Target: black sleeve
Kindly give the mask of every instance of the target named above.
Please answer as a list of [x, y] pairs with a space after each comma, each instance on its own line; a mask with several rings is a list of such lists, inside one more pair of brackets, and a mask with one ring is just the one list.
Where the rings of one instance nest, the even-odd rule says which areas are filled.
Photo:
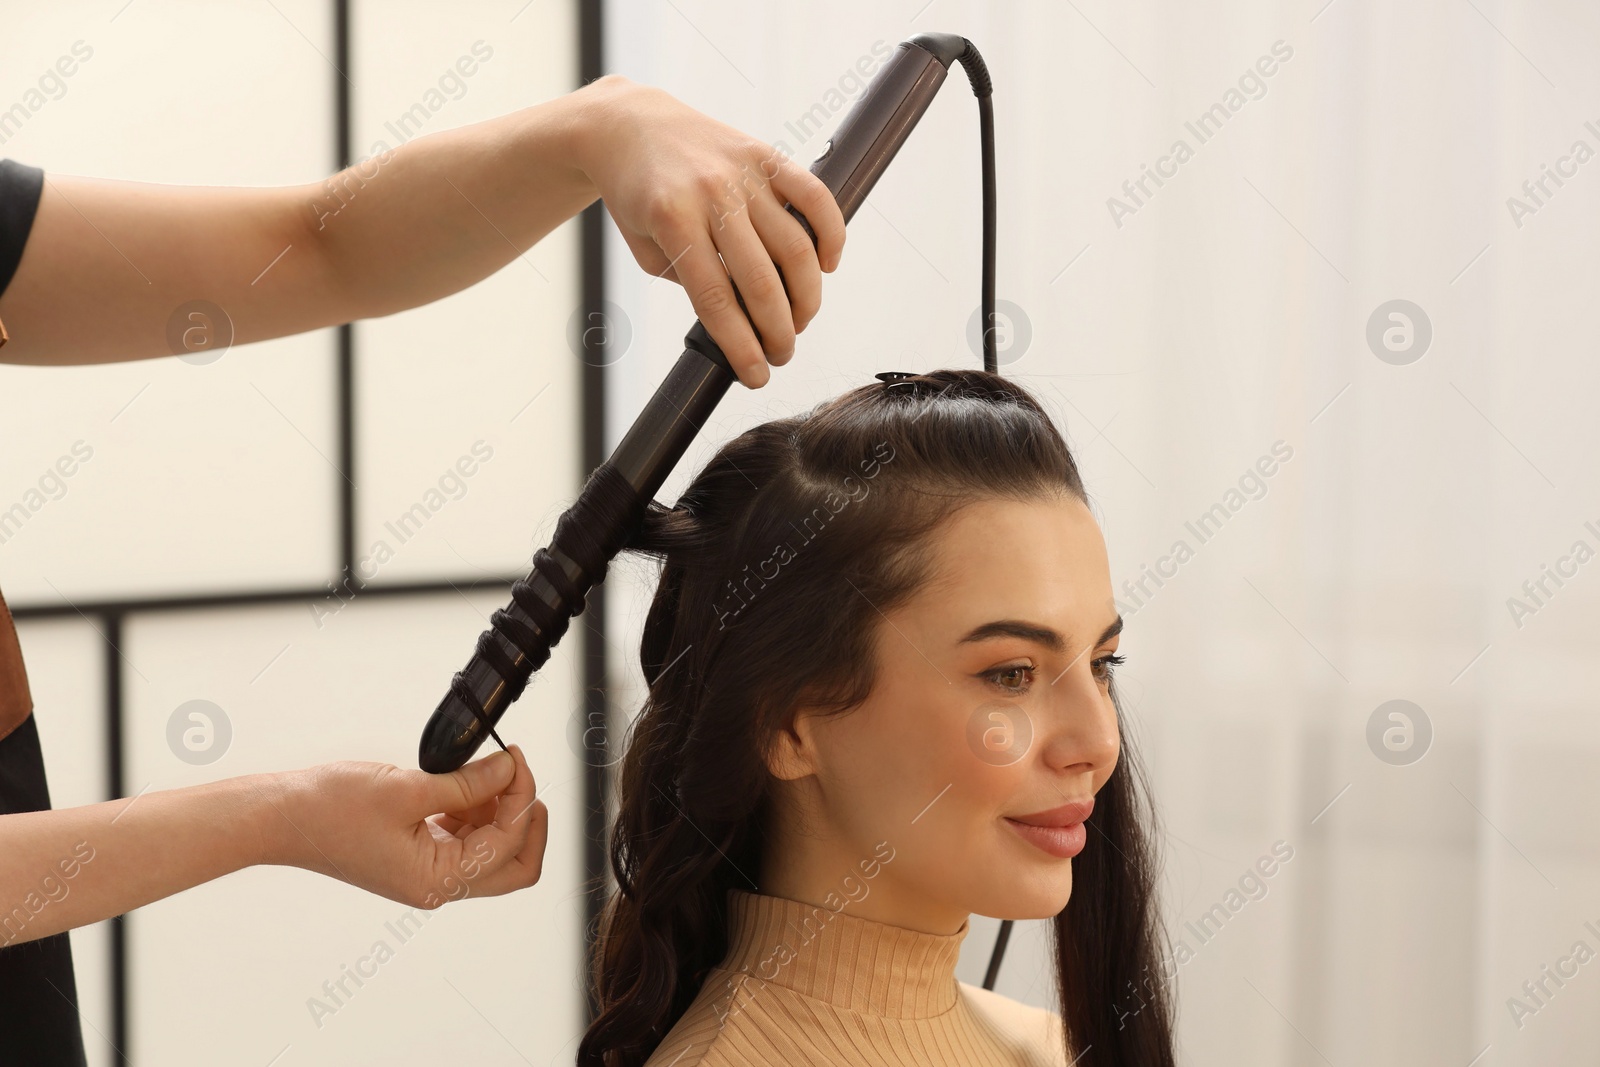
[[[64, 932], [12, 945], [34, 916], [48, 907], [54, 890], [67, 885], [48, 868], [33, 874], [37, 888], [22, 899], [0, 903], [9, 910], [0, 915], [0, 1063], [44, 1064], [80, 1067], [86, 1063], [69, 935]], [[31, 715], [0, 742], [0, 813], [48, 810], [50, 805], [36, 723]]]
[[14, 276], [33, 222], [42, 191], [44, 175], [41, 169], [17, 163], [11, 160], [0, 160], [0, 295], [4, 292]]

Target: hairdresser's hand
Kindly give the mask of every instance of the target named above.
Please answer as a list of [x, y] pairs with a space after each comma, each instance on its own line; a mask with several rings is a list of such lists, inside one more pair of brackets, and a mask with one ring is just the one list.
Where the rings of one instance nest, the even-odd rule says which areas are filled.
[[[580, 124], [578, 165], [591, 179], [637, 260], [644, 270], [684, 285], [697, 314], [747, 387], [758, 388], [771, 377], [766, 363], [783, 365], [792, 357], [796, 333], [806, 327], [821, 305], [821, 272], [837, 269], [845, 237], [845, 223], [838, 205], [820, 179], [776, 149], [696, 111], [662, 91], [611, 74], [573, 95], [589, 94], [587, 115]], [[810, 224], [819, 239], [815, 249], [802, 227], [783, 207], [791, 202]], [[733, 285], [743, 298], [751, 320], [739, 309]], [[749, 324], [752, 319], [760, 335], [759, 343]]]
[[464, 897], [499, 895], [535, 884], [540, 875], [548, 828], [548, 811], [535, 796], [535, 781], [520, 749], [513, 746], [442, 776], [376, 763], [342, 762], [285, 775], [284, 792], [276, 805], [282, 818], [277, 838], [280, 862], [317, 871], [408, 905], [430, 909]]

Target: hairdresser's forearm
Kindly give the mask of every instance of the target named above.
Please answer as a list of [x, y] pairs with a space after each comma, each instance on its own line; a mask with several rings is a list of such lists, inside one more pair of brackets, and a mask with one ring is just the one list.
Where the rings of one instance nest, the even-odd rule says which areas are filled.
[[[306, 222], [340, 304], [331, 317], [347, 319], [379, 316], [427, 303], [470, 286], [503, 267], [595, 200], [598, 190], [582, 168], [592, 125], [604, 129], [589, 109], [607, 105], [606, 83], [475, 125], [437, 134], [406, 144], [387, 157], [376, 155], [312, 190], [306, 205]], [[542, 284], [530, 270], [529, 284]]]
[[274, 188], [193, 188], [49, 175], [17, 274], [0, 301], [0, 315], [11, 335], [0, 361], [56, 365], [130, 360], [175, 355], [170, 332], [176, 311], [200, 299], [223, 309], [237, 345], [399, 311], [456, 292], [497, 271], [595, 199], [597, 190], [581, 167], [595, 135], [582, 129], [590, 122], [615, 135], [619, 123], [596, 117], [594, 109], [616, 109], [615, 81], [603, 80], [580, 91], [482, 123], [422, 137], [315, 184]]
[[255, 775], [76, 808], [0, 816], [0, 946], [31, 940], [114, 916], [257, 863], [290, 862], [292, 847], [283, 834], [288, 825], [275, 810], [286, 802], [283, 776]]

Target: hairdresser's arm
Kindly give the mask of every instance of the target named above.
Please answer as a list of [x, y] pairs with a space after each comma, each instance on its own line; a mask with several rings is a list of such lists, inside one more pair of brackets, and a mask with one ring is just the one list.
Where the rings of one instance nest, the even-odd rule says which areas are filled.
[[[820, 306], [820, 270], [836, 267], [844, 239], [844, 220], [826, 187], [797, 162], [679, 102], [662, 91], [610, 75], [568, 95], [478, 124], [421, 137], [363, 161], [322, 183], [281, 188], [190, 188], [73, 177], [49, 173], [24, 254], [0, 305], [12, 341], [0, 349], [2, 361], [36, 364], [98, 363], [173, 355], [166, 332], [174, 312], [189, 301], [206, 300], [225, 310], [240, 344], [401, 311], [456, 292], [496, 272], [600, 196], [642, 267], [684, 285], [697, 312], [747, 385], [758, 386], [792, 353], [796, 328], [803, 329]], [[817, 250], [782, 205], [789, 201], [806, 216], [820, 239]], [[730, 273], [762, 334], [759, 344], [734, 298]]]
[[513, 746], [514, 758], [501, 752], [449, 774], [435, 775], [373, 763], [337, 763], [295, 772], [253, 775], [83, 807], [0, 816], [0, 947], [96, 922], [258, 863], [305, 867], [415, 907], [434, 908], [450, 900], [502, 894], [531, 885], [539, 878], [547, 831], [547, 815], [522, 752]]

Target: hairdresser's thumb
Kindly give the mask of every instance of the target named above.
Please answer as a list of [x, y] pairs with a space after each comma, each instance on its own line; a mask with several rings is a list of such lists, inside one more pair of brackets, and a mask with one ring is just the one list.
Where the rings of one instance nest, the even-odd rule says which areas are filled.
[[508, 752], [499, 751], [487, 757], [473, 762], [457, 770], [433, 778], [434, 812], [465, 813], [495, 798], [512, 783], [515, 773], [515, 761]]

